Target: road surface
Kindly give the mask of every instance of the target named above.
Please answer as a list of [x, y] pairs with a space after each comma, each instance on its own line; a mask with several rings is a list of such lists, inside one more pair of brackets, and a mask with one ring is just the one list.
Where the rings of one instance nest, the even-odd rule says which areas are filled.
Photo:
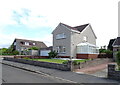
[[52, 78], [47, 77], [43, 75], [38, 74], [31, 72], [16, 68], [5, 65], [2, 65], [2, 82], [5, 83], [67, 83], [69, 82], [65, 82], [65, 81]]

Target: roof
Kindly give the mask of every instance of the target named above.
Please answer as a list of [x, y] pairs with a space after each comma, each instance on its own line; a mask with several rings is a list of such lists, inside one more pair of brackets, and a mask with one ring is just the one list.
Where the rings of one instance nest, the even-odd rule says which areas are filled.
[[46, 48], [42, 48], [39, 50], [52, 50], [54, 48], [51, 46]]
[[116, 37], [118, 38], [114, 41], [113, 46], [118, 45], [120, 45], [120, 37]]
[[68, 25], [61, 23], [59, 24], [61, 24], [69, 28], [69, 29], [76, 30], [80, 32], [81, 32], [90, 24], [86, 24], [78, 26], [72, 27]]
[[[44, 45], [46, 44], [40, 41], [31, 40], [23, 39], [18, 39], [16, 38], [13, 43], [17, 41], [18, 43], [19, 41], [20, 46], [27, 47], [33, 47], [34, 46], [40, 48], [46, 48], [48, 46]], [[26, 45], [23, 43], [28, 42], [29, 44], [30, 45]], [[35, 44], [36, 45], [33, 44], [34, 42]]]
[[113, 50], [113, 47], [112, 46], [114, 42], [116, 39], [110, 39], [108, 46], [109, 51], [110, 50]]
[[80, 43], [76, 46], [91, 46], [96, 47], [96, 45], [91, 44], [87, 42], [83, 42], [85, 43]]
[[[59, 23], [58, 27], [59, 26], [61, 26], [61, 25], [66, 27], [72, 31], [79, 33], [83, 31], [85, 29], [86, 29], [87, 26], [90, 26], [91, 29], [96, 39], [97, 39], [97, 38], [90, 24], [88, 23], [89, 24], [85, 24], [78, 26], [72, 27], [63, 23]], [[57, 28], [54, 30], [53, 29], [52, 35], [54, 33]]]

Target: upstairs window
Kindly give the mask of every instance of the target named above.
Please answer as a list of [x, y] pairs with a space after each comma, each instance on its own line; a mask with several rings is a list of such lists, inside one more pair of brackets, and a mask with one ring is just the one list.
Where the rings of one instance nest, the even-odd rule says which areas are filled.
[[83, 42], [87, 42], [87, 36], [83, 36]]
[[25, 45], [29, 45], [29, 42], [25, 42]]
[[56, 37], [56, 39], [62, 39], [66, 38], [66, 37], [65, 33], [60, 33], [62, 34], [57, 34]]
[[35, 45], [35, 43], [32, 44]]

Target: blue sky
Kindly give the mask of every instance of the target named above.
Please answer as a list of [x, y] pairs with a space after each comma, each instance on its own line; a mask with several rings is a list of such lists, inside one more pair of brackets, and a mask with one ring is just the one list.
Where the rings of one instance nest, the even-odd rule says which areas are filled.
[[89, 23], [91, 24], [94, 31], [97, 37], [97, 45], [100, 46], [107, 45], [109, 41], [109, 39], [114, 38], [116, 38], [118, 35], [118, 16], [118, 1], [120, 0], [0, 0], [0, 12], [1, 10], [0, 17], [0, 35], [1, 39], [0, 40], [0, 48], [7, 47], [9, 47], [12, 43], [15, 38], [19, 38], [26, 39], [41, 41], [45, 42], [47, 46], [51, 46], [52, 44], [52, 35], [51, 33], [60, 22], [67, 24], [71, 26], [76, 26], [84, 24]]

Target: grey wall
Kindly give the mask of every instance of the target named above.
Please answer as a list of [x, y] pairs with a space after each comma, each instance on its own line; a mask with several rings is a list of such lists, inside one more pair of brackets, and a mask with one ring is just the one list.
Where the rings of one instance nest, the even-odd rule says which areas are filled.
[[89, 26], [87, 26], [80, 34], [78, 33], [72, 32], [71, 37], [71, 55], [72, 57], [76, 56], [77, 49], [76, 48], [78, 44], [83, 42], [83, 37], [86, 36], [87, 38], [87, 42], [91, 44], [96, 45], [96, 37], [95, 37], [93, 32], [92, 31], [91, 27]]
[[[64, 26], [59, 24], [55, 30], [54, 29], [53, 36], [53, 50], [56, 50], [56, 46], [65, 46], [66, 48], [66, 53], [64, 54], [58, 54], [61, 56], [72, 56], [70, 55], [71, 53], [71, 49], [70, 45], [71, 41], [71, 35], [70, 30], [66, 29]], [[65, 39], [56, 39], [56, 35], [61, 33], [65, 33], [66, 37]]]
[[10, 58], [5, 57], [4, 60], [6, 60], [16, 62], [27, 64], [38, 66], [43, 67], [55, 69], [66, 71], [70, 71], [71, 69], [70, 70], [70, 65], [64, 64], [60, 64], [47, 62], [37, 61], [28, 60], [24, 59]]

